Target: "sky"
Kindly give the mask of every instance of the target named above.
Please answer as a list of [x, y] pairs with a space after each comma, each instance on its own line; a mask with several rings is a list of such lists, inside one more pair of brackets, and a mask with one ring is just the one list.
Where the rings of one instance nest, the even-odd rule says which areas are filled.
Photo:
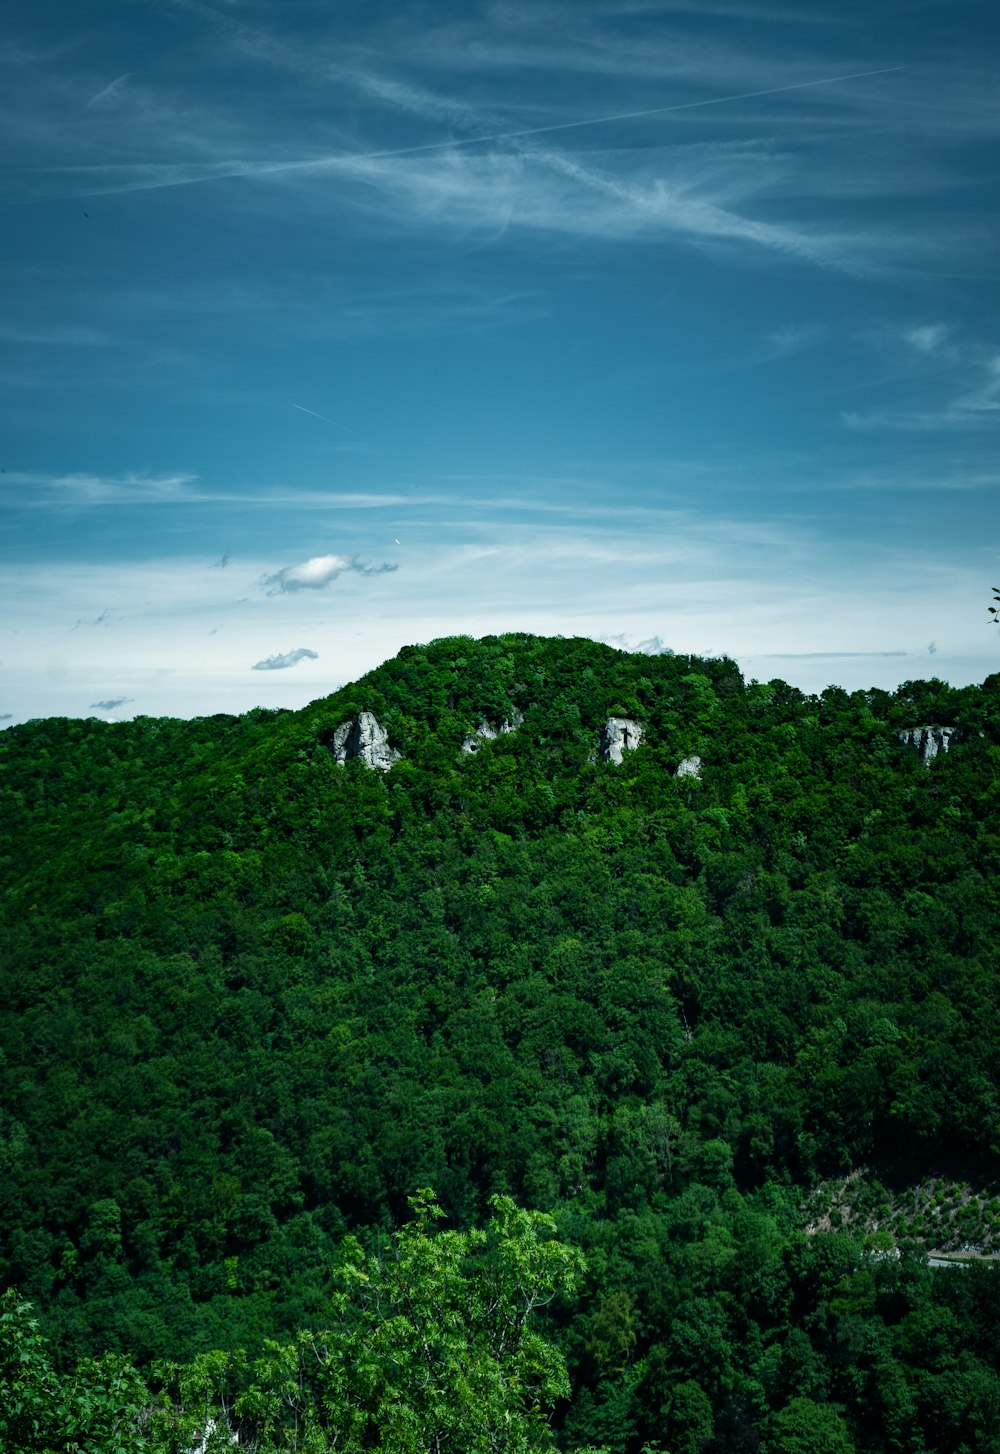
[[192, 715], [305, 705], [417, 641], [515, 630], [591, 637], [630, 649], [735, 656], [748, 678], [854, 689], [934, 676], [962, 685], [1000, 669], [1000, 634], [986, 611], [1000, 577], [1000, 12], [991, 0], [460, 0], [9, 0], [0, 74], [0, 725], [46, 716]]

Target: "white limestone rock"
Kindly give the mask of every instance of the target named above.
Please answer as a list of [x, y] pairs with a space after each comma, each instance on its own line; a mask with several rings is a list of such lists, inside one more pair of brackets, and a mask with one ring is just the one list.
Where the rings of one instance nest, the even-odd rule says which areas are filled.
[[335, 730], [331, 745], [334, 757], [338, 765], [343, 765], [350, 759], [359, 758], [371, 769], [386, 771], [401, 758], [401, 753], [389, 746], [387, 733], [371, 712], [363, 711], [356, 718], [348, 719]]
[[951, 744], [961, 740], [963, 730], [956, 727], [923, 726], [914, 728], [898, 730], [897, 736], [901, 742], [914, 748], [924, 766], [929, 766], [932, 760], [941, 752], [947, 752]]
[[676, 778], [689, 777], [700, 778], [703, 764], [702, 759], [697, 755], [692, 755], [682, 760], [676, 769], [674, 774]]
[[633, 719], [618, 717], [611, 717], [606, 722], [602, 731], [600, 745], [600, 753], [603, 761], [621, 764], [625, 752], [633, 750], [640, 745], [643, 735], [643, 727]]
[[[215, 1418], [209, 1418], [202, 1433], [196, 1433], [195, 1437], [198, 1442], [191, 1448], [191, 1454], [205, 1454], [209, 1447], [218, 1448], [217, 1432], [218, 1428]], [[220, 1436], [234, 1447], [238, 1447], [239, 1443], [238, 1436], [226, 1427]]]
[[514, 708], [509, 718], [504, 718], [496, 728], [484, 720], [480, 724], [478, 728], [464, 739], [461, 745], [462, 753], [468, 755], [476, 755], [483, 742], [495, 740], [498, 736], [506, 735], [517, 730], [523, 723], [523, 715]]

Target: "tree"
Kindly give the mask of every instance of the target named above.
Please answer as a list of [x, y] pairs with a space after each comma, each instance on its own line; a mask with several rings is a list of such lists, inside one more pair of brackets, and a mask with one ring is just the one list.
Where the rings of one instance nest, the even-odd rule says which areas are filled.
[[543, 1214], [521, 1210], [507, 1196], [492, 1199], [493, 1217], [485, 1230], [441, 1231], [433, 1225], [443, 1215], [431, 1191], [424, 1189], [409, 1200], [415, 1217], [392, 1237], [388, 1252], [367, 1252], [353, 1236], [344, 1241], [330, 1329], [300, 1333], [294, 1343], [267, 1342], [262, 1356], [249, 1366], [243, 1355], [207, 1354], [188, 1367], [165, 1370], [165, 1396], [152, 1420], [154, 1448], [166, 1450], [208, 1428], [221, 1449], [232, 1434], [259, 1454], [275, 1451], [352, 1454], [375, 1447], [398, 1454], [531, 1454], [555, 1448], [547, 1418], [553, 1402], [570, 1394], [563, 1357], [532, 1327], [532, 1316], [559, 1292], [570, 1292], [584, 1264], [579, 1253], [553, 1239], [554, 1222]]
[[792, 1400], [773, 1418], [774, 1440], [772, 1447], [781, 1454], [850, 1454], [855, 1447], [842, 1416], [832, 1407], [801, 1396]]
[[29, 1304], [11, 1288], [0, 1299], [0, 1448], [10, 1454], [121, 1454], [131, 1454], [142, 1447], [138, 1434], [139, 1413], [147, 1398], [142, 1380], [127, 1359], [110, 1353], [97, 1360], [84, 1360], [73, 1373], [63, 1376], [54, 1369], [45, 1339], [40, 1335]]

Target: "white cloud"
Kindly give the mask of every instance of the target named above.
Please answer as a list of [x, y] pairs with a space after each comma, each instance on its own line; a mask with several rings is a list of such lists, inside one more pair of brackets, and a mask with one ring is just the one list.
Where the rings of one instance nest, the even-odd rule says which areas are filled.
[[[342, 219], [351, 207], [363, 225], [461, 227], [550, 231], [577, 237], [624, 239], [669, 234], [718, 246], [723, 242], [791, 256], [818, 267], [853, 272], [890, 271], [905, 251], [927, 250], [926, 239], [901, 236], [897, 228], [844, 230], [838, 225], [766, 220], [745, 214], [744, 200], [761, 195], [772, 219], [774, 197], [811, 195], [817, 167], [808, 161], [810, 138], [776, 156], [765, 138], [743, 138], [760, 156], [723, 172], [705, 164], [704, 143], [689, 149], [690, 166], [680, 171], [669, 148], [635, 146], [632, 124], [708, 106], [707, 116], [722, 118], [745, 101], [790, 93], [798, 99], [823, 98], [824, 157], [837, 153], [828, 136], [874, 103], [853, 95], [847, 80], [885, 75], [884, 86], [895, 87], [903, 68], [862, 66], [835, 74], [827, 67], [792, 62], [675, 42], [658, 45], [646, 95], [655, 102], [667, 77], [691, 84], [672, 104], [634, 105], [630, 78], [651, 59], [649, 46], [630, 47], [624, 64], [605, 33], [585, 38], [578, 55], [619, 83], [619, 108], [570, 117], [559, 105], [499, 115], [411, 80], [422, 37], [395, 35], [383, 54], [406, 78], [372, 74], [357, 60], [294, 48], [263, 32], [225, 24], [222, 32], [236, 48], [300, 76], [349, 85], [390, 120], [416, 116], [435, 129], [438, 138], [404, 146], [313, 151], [301, 146], [302, 127], [264, 134], [253, 126], [254, 112], [167, 115], [147, 102], [128, 150], [98, 151], [99, 160], [49, 168], [72, 181], [68, 195], [77, 197], [183, 186], [234, 178], [308, 188], [311, 200], [335, 206]], [[603, 127], [617, 149], [605, 153], [605, 170], [580, 160], [589, 153], [556, 148], [547, 137]], [[529, 51], [556, 74], [566, 70], [563, 37], [555, 49], [544, 26]], [[218, 30], [218, 15], [185, 1], [184, 5]], [[460, 73], [472, 52], [465, 44], [450, 59]], [[477, 63], [488, 69], [496, 57], [489, 41]], [[465, 133], [440, 138], [442, 128]]]
[[[408, 644], [463, 631], [475, 636], [512, 630], [612, 639], [628, 650], [661, 648], [668, 641], [678, 653], [726, 651], [757, 677], [781, 673], [800, 686], [885, 684], [920, 674], [930, 640], [936, 640], [935, 670], [950, 681], [979, 681], [996, 665], [995, 634], [982, 624], [982, 570], [967, 540], [939, 542], [931, 552], [858, 540], [846, 551], [840, 538], [805, 520], [766, 521], [715, 509], [654, 509], [623, 516], [612, 502], [604, 514], [569, 520], [537, 513], [517, 519], [465, 511], [414, 536], [412, 563], [391, 582], [373, 580], [362, 610], [330, 611], [316, 591], [238, 602], [230, 571], [205, 569], [205, 554], [142, 562], [12, 563], [0, 581], [0, 615], [21, 629], [3, 642], [8, 700], [16, 700], [19, 717], [78, 715], [95, 679], [115, 680], [117, 691], [141, 700], [145, 712], [192, 715], [264, 706], [301, 707], [317, 692], [315, 670], [253, 668], [263, 631], [311, 641], [321, 660], [336, 660], [337, 680], [353, 680]], [[93, 621], [107, 604], [111, 572], [119, 616], [113, 631], [66, 632], [77, 612]], [[257, 578], [268, 562], [240, 553], [248, 579]], [[907, 657], [850, 658], [859, 649], [878, 653], [907, 649]], [[776, 668], [773, 657], [788, 653], [789, 666]]]
[[933, 355], [938, 353], [952, 331], [949, 325], [942, 323], [934, 323], [915, 326], [905, 331], [903, 336], [905, 341], [918, 352], [927, 355]]
[[[869, 410], [841, 411], [841, 422], [851, 430], [883, 429], [922, 432], [989, 429], [1000, 422], [1000, 353], [985, 353], [982, 347], [969, 346], [960, 351], [947, 344], [947, 375], [952, 392], [961, 381], [964, 389], [942, 403], [877, 407]], [[932, 357], [937, 358], [945, 346], [931, 334]], [[929, 353], [928, 346], [920, 351]]]
[[35, 491], [33, 495], [17, 497], [18, 506], [33, 506], [71, 503], [75, 506], [115, 503], [162, 503], [174, 500], [189, 500], [194, 498], [190, 489], [197, 477], [187, 473], [155, 475], [128, 472], [120, 476], [107, 476], [84, 473], [55, 474], [49, 473], [10, 471], [3, 476], [1, 484], [27, 486]]
[[305, 659], [318, 659], [319, 652], [306, 648], [299, 648], [283, 654], [276, 654], [255, 663], [251, 670], [262, 671], [280, 670], [293, 667]]
[[366, 576], [377, 575], [392, 572], [399, 568], [395, 563], [384, 562], [376, 565], [362, 560], [358, 557], [329, 554], [311, 558], [300, 564], [288, 566], [272, 574], [261, 576], [260, 584], [269, 596], [292, 593], [304, 590], [322, 590], [347, 571]]
[[616, 633], [611, 635], [606, 634], [595, 638], [606, 644], [617, 647], [623, 651], [651, 655], [675, 655], [674, 649], [667, 645], [658, 634], [644, 639], [634, 645], [634, 638], [626, 633]]
[[1000, 409], [1000, 354], [995, 354], [984, 365], [984, 375], [970, 393], [964, 395], [955, 401], [954, 409], [975, 414], [996, 414]]
[[126, 696], [112, 698], [93, 702], [89, 704], [89, 709], [97, 709], [106, 712], [110, 712], [122, 706], [133, 702], [134, 698]]

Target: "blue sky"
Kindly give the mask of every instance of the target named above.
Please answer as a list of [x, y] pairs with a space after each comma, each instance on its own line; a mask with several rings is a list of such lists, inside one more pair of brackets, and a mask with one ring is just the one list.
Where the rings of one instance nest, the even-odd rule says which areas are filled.
[[572, 0], [480, 4], [235, 0], [14, 0], [0, 71], [0, 116], [7, 141], [0, 179], [0, 581], [0, 717], [202, 713], [305, 704], [416, 640], [515, 629], [591, 636], [626, 646], [735, 655], [749, 677], [855, 688], [930, 675], [971, 682], [1000, 667], [1000, 639], [985, 610], [1000, 576], [999, 21], [992, 3]]

